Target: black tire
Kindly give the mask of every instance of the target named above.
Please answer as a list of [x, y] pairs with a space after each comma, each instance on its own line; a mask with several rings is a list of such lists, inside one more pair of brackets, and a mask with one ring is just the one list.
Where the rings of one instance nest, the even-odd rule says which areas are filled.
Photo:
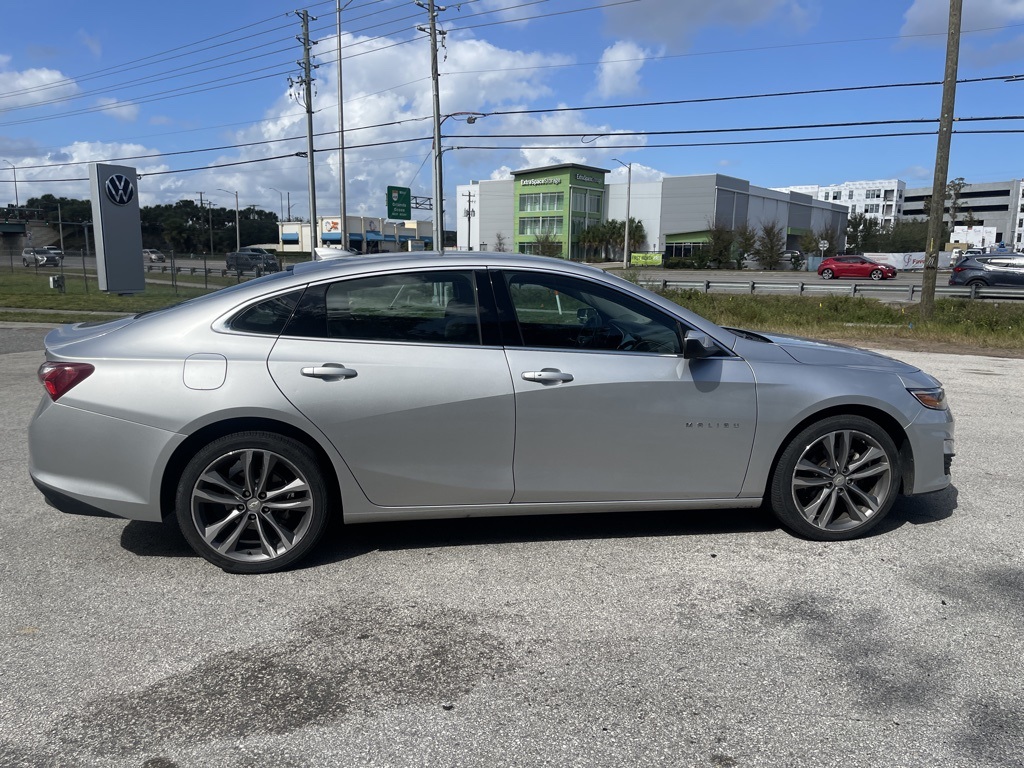
[[792, 439], [781, 455], [772, 479], [770, 501], [774, 514], [787, 529], [806, 538], [821, 541], [847, 540], [863, 535], [878, 524], [889, 512], [899, 492], [901, 474], [897, 449], [889, 434], [876, 423], [866, 418], [852, 415], [830, 417], [809, 426]]
[[27, 268], [27, 267], [31, 266], [29, 264], [29, 262], [27, 259], [23, 258], [23, 266]]
[[884, 276], [881, 270], [875, 269], [877, 270], [872, 270], [870, 274], [870, 278], [875, 281], [881, 280]]
[[821, 275], [823, 279], [829, 280], [833, 279], [834, 275], [834, 271], [830, 269], [826, 269], [822, 271]]
[[988, 285], [986, 281], [982, 279], [978, 278], [973, 279], [969, 280], [964, 284], [968, 287], [975, 286], [983, 287], [987, 287]]
[[183, 471], [177, 487], [175, 511], [182, 533], [197, 554], [226, 571], [237, 573], [266, 573], [293, 565], [310, 552], [322, 537], [329, 518], [329, 497], [316, 457], [305, 445], [291, 438], [268, 432], [253, 431], [231, 434], [216, 440], [199, 450]]

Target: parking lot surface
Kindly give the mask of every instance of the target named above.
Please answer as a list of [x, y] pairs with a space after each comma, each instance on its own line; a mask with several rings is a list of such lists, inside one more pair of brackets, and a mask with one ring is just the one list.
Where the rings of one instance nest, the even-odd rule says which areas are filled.
[[[342, 528], [299, 570], [264, 576], [227, 575], [193, 555], [174, 526], [62, 515], [46, 505], [28, 478], [26, 426], [42, 392], [34, 373], [41, 360], [41, 328], [0, 328], [0, 461], [2, 465], [0, 591], [0, 766], [182, 767], [293, 766], [1024, 766], [1024, 569], [1024, 513], [1019, 480], [1024, 428], [1019, 392], [1024, 360], [893, 352], [943, 379], [958, 423], [953, 489], [900, 501], [875, 535], [848, 543], [811, 543], [786, 534], [761, 510], [391, 523]], [[615, 462], [612, 435], [609, 453], [595, 452], [595, 461]]]

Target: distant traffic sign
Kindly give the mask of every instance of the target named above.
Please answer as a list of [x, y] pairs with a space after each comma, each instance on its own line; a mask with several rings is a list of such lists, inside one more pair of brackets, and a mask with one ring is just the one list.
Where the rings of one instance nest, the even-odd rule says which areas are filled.
[[818, 243], [818, 248], [823, 251], [828, 249], [830, 244], [828, 240], [820, 240]]
[[411, 188], [387, 186], [387, 217], [390, 219], [409, 220], [412, 218], [411, 213]]

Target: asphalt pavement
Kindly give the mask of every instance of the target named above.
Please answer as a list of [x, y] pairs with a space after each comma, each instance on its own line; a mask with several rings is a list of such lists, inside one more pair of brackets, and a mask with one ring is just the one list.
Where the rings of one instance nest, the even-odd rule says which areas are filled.
[[615, 766], [983, 767], [1024, 765], [1024, 557], [1024, 515], [1019, 478], [1024, 432], [1019, 390], [1024, 360], [894, 352], [943, 379], [958, 423], [953, 489], [899, 502], [878, 532], [860, 541], [822, 544], [795, 539], [760, 510], [578, 516], [377, 524], [342, 528], [299, 570], [264, 576], [230, 576], [193, 555], [174, 526], [62, 515], [46, 505], [27, 477], [26, 426], [42, 392], [35, 376], [44, 328], [0, 327], [0, 459], [4, 487], [0, 499], [0, 767], [208, 768], [260, 766]]

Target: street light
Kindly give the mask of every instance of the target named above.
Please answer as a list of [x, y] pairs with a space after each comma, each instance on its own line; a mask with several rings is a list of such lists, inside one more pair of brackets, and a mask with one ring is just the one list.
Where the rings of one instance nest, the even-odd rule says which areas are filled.
[[279, 190], [275, 188], [268, 188], [272, 191], [278, 191], [280, 199], [280, 208], [281, 212], [280, 219], [282, 222], [284, 219], [284, 201], [283, 203], [284, 198], [283, 193]]
[[239, 213], [238, 192], [236, 191], [232, 192], [218, 187], [218, 191], [223, 191], [228, 194], [234, 194], [235, 200], [236, 224], [236, 251], [240, 250], [240, 218]]
[[623, 268], [628, 268], [629, 264], [630, 256], [629, 252], [630, 248], [630, 209], [631, 187], [631, 169], [632, 163], [628, 164], [614, 158], [612, 159], [627, 169], [627, 189], [624, 250], [623, 263]]
[[[456, 112], [440, 117], [437, 87], [436, 50], [432, 60], [434, 88], [434, 193], [434, 248], [439, 251], [444, 251], [444, 211], [443, 188], [443, 153], [449, 149], [457, 149], [457, 147], [444, 148], [440, 146], [441, 138], [441, 126], [448, 118], [463, 119], [469, 124], [473, 124], [481, 117], [488, 116], [484, 113], [468, 111]], [[434, 17], [431, 15], [432, 40], [433, 36]]]
[[13, 163], [5, 159], [2, 161], [6, 163], [12, 168], [14, 179], [15, 205], [16, 209], [20, 207], [19, 203], [18, 194], [17, 182], [16, 167]]

